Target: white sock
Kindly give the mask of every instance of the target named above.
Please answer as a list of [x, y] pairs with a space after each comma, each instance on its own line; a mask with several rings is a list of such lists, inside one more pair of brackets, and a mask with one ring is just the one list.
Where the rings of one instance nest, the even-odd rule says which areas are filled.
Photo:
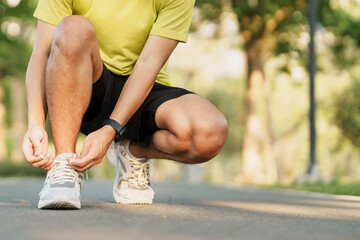
[[56, 156], [55, 159], [60, 160], [67, 160], [67, 158], [72, 157], [74, 153], [63, 153], [61, 154]]
[[125, 146], [125, 150], [130, 156], [132, 158], [135, 160], [138, 160], [139, 161], [143, 159], [139, 158], [138, 158], [132, 155], [129, 148], [131, 141], [126, 141], [124, 148]]

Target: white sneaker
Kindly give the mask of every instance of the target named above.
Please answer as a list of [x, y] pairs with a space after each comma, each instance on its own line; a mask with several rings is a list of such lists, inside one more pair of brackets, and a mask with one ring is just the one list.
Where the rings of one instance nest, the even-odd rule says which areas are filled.
[[40, 193], [39, 192], [40, 199], [38, 204], [38, 208], [43, 209], [47, 208], [60, 209], [81, 209], [81, 198], [80, 193], [84, 177], [82, 172], [79, 172], [71, 168], [68, 164], [67, 157], [69, 157], [73, 154], [69, 153], [65, 153], [57, 156], [54, 161], [52, 169], [48, 171], [46, 179], [43, 187]]
[[150, 186], [150, 180], [149, 173], [150, 167], [152, 167], [150, 159], [143, 159], [139, 160], [134, 158], [128, 153], [128, 149], [130, 141], [128, 140], [124, 140], [119, 143], [112, 142], [107, 153], [108, 158], [110, 163], [115, 167], [116, 171], [116, 176], [114, 181], [113, 194], [114, 198], [117, 203], [124, 204], [152, 204], [154, 196], [153, 190]]

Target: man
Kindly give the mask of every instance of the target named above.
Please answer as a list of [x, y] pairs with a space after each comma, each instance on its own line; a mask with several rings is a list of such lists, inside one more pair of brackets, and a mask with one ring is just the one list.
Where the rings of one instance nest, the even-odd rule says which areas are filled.
[[[188, 164], [202, 163], [214, 157], [221, 149], [227, 137], [227, 123], [225, 118], [211, 103], [199, 96], [184, 89], [167, 86], [166, 62], [179, 42], [186, 42], [192, 15], [194, 0], [103, 0], [40, 0], [34, 15], [38, 20], [36, 40], [26, 75], [29, 126], [22, 147], [26, 159], [33, 166], [49, 170], [42, 190], [40, 194], [39, 208], [80, 208], [80, 190], [83, 180], [82, 172], [101, 162], [109, 147], [108, 158], [116, 169], [113, 193], [116, 202], [124, 204], [151, 204], [154, 196], [149, 180], [149, 158], [168, 159]], [[47, 152], [48, 138], [44, 127], [47, 112], [49, 115], [56, 152], [56, 157]], [[79, 131], [87, 135], [80, 154], [75, 155], [75, 145]]]

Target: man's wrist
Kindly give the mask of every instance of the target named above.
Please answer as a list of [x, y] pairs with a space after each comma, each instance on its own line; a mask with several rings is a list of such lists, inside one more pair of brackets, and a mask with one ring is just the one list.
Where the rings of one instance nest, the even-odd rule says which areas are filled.
[[32, 114], [34, 115], [29, 115], [28, 118], [28, 127], [37, 126], [41, 126], [41, 127], [45, 128], [46, 118], [43, 114], [35, 114], [37, 115]]
[[106, 135], [113, 140], [115, 139], [116, 133], [115, 129], [108, 125], [104, 125], [102, 128], [105, 132]]
[[104, 121], [102, 124], [104, 126], [109, 126], [114, 129], [115, 133], [115, 137], [114, 140], [116, 142], [118, 142], [123, 139], [126, 132], [126, 127], [122, 125], [115, 120], [110, 118], [109, 118], [105, 120]]
[[45, 121], [40, 121], [28, 120], [28, 128], [35, 127], [33, 126], [38, 126], [44, 128], [45, 128]]

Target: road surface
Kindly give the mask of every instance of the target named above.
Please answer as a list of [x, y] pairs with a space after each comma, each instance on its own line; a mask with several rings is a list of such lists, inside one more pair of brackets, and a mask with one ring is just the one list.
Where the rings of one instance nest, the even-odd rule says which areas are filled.
[[97, 240], [116, 239], [182, 239], [210, 239], [293, 240], [305, 240], [309, 239], [320, 240], [343, 240], [360, 239], [360, 197], [339, 196], [304, 192], [266, 189], [254, 187], [224, 187], [204, 185], [190, 185], [170, 183], [158, 183], [153, 185], [156, 194], [154, 205], [125, 206], [114, 203], [111, 195], [112, 181], [101, 181], [87, 180], [82, 191], [82, 210], [37, 210], [38, 193], [42, 186], [42, 179], [28, 178], [12, 178], [10, 179], [0, 179], [0, 240], [52, 239], [56, 240], [73, 239]]

